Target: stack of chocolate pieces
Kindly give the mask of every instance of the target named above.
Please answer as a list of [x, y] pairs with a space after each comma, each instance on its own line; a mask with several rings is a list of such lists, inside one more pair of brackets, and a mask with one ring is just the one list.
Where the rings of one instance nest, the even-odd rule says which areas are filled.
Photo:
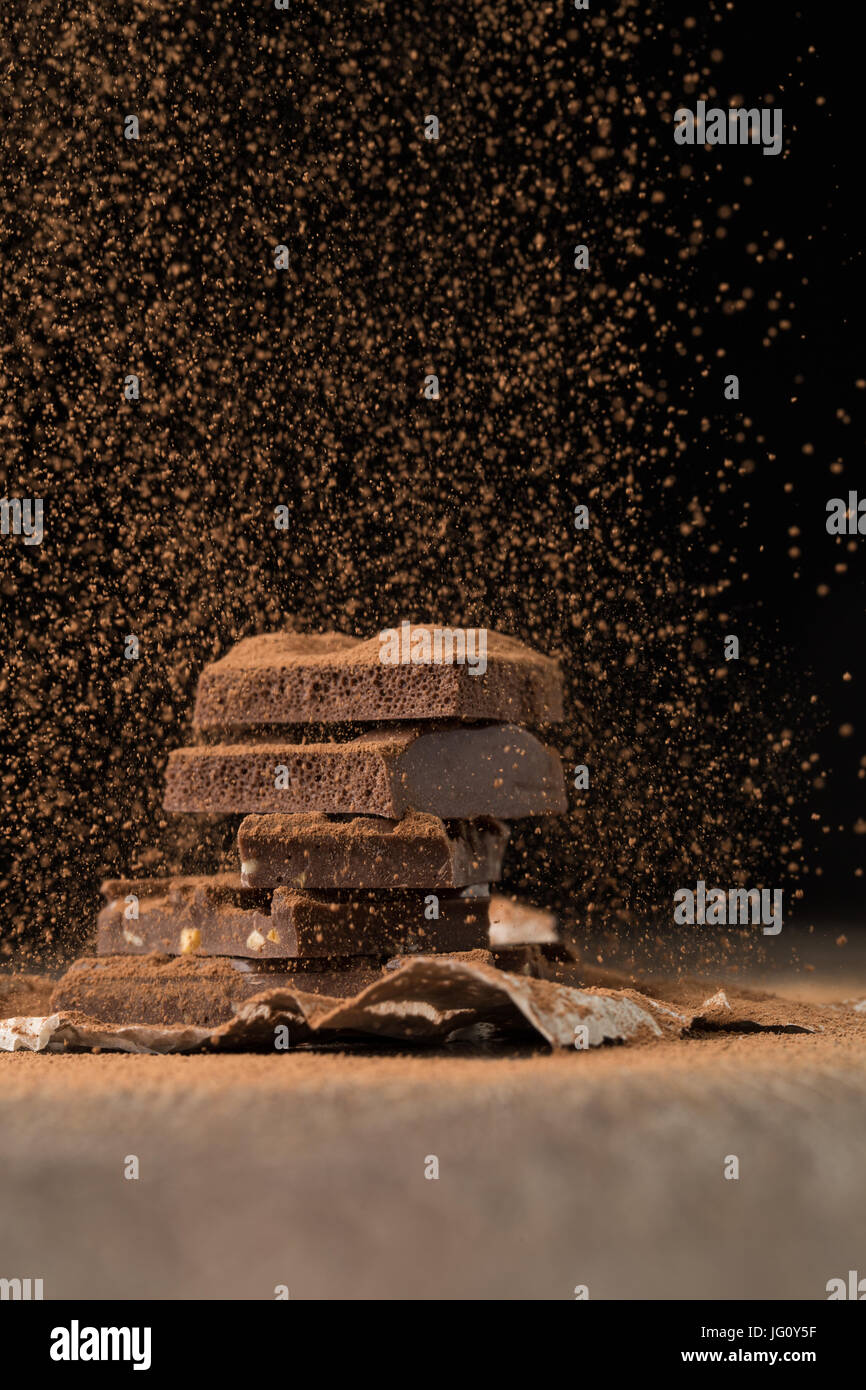
[[558, 664], [506, 636], [485, 632], [483, 661], [464, 660], [471, 633], [449, 629], [448, 660], [433, 657], [441, 629], [403, 625], [405, 660], [383, 660], [384, 634], [367, 642], [338, 634], [277, 633], [246, 639], [201, 673], [195, 713], [196, 744], [170, 753], [164, 805], [168, 811], [244, 817], [238, 829], [239, 873], [109, 881], [102, 888], [108, 903], [98, 917], [97, 956], [76, 962], [56, 988], [52, 1005], [118, 1021], [220, 1023], [248, 996], [274, 986], [346, 998], [381, 976], [382, 969], [407, 955], [469, 952], [490, 946], [490, 885], [499, 881], [511, 818], [563, 813], [567, 799], [559, 757], [523, 726], [562, 718], [562, 688]]

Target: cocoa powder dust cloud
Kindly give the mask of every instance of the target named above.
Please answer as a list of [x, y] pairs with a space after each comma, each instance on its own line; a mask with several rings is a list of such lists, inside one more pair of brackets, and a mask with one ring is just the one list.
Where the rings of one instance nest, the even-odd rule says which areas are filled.
[[[755, 180], [790, 178], [786, 161], [738, 149], [736, 170], [716, 151], [674, 146], [673, 109], [699, 95], [737, 100], [738, 65], [725, 50], [725, 6], [702, 6], [697, 18], [629, 1], [584, 13], [553, 3], [290, 5], [69, 3], [62, 12], [38, 0], [4, 17], [0, 437], [7, 497], [44, 498], [44, 543], [2, 538], [3, 698], [12, 751], [2, 765], [11, 857], [3, 878], [2, 950], [9, 959], [74, 955], [92, 929], [102, 876], [220, 865], [230, 853], [236, 823], [167, 816], [160, 807], [166, 753], [185, 741], [199, 669], [243, 635], [285, 626], [369, 635], [405, 620], [495, 627], [563, 659], [567, 721], [550, 735], [569, 768], [586, 763], [591, 783], [557, 824], [515, 826], [509, 882], [558, 910], [576, 940], [586, 926], [663, 935], [674, 890], [699, 878], [731, 885], [772, 880], [793, 895], [811, 872], [799, 820], [821, 774], [807, 668], [786, 658], [750, 582], [756, 474], [779, 471], [753, 405], [723, 400], [724, 373], [785, 369], [806, 272], [752, 198]], [[766, 76], [794, 140], [806, 69], [782, 52]], [[724, 661], [724, 634], [740, 634], [741, 660]], [[124, 658], [127, 636], [138, 638], [139, 659]], [[439, 121], [439, 140], [424, 138], [429, 114]], [[588, 528], [575, 529], [576, 506], [588, 507]], [[288, 529], [276, 529], [276, 507], [288, 507]], [[789, 554], [783, 581], [800, 577]]]

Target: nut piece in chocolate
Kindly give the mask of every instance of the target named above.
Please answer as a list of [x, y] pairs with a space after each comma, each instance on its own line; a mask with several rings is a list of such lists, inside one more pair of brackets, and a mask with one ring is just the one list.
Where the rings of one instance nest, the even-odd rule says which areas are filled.
[[[102, 888], [108, 901], [97, 920], [97, 951], [106, 956], [161, 954], [219, 956], [270, 960], [309, 958], [336, 959], [357, 956], [466, 951], [488, 946], [488, 885], [476, 885], [458, 890], [332, 890], [326, 894], [279, 887], [271, 894], [241, 887], [237, 875], [143, 881], [110, 881]], [[135, 895], [138, 915], [134, 922], [125, 918], [126, 903]]]

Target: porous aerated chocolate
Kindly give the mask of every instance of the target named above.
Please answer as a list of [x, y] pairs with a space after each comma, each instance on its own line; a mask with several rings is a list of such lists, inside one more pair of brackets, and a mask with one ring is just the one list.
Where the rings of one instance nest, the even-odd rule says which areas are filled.
[[[335, 632], [312, 636], [281, 631], [243, 639], [224, 657], [204, 669], [199, 680], [194, 722], [202, 729], [215, 728], [234, 730], [257, 724], [290, 724], [311, 721], [360, 721], [448, 719], [520, 722], [556, 721], [562, 719], [562, 680], [558, 661], [535, 652], [510, 636], [486, 631], [486, 670], [473, 675], [471, 665], [450, 661], [384, 664], [379, 635], [364, 641]], [[435, 633], [431, 625], [412, 625], [412, 633]], [[462, 630], [448, 628], [438, 632], [456, 634]]]
[[381, 977], [384, 961], [374, 958], [351, 959], [341, 963], [342, 969], [317, 963], [280, 961], [259, 964], [222, 957], [165, 956], [156, 954], [143, 957], [125, 956], [84, 957], [76, 961], [58, 981], [51, 997], [50, 1011], [77, 1011], [108, 1023], [181, 1024], [208, 1026], [225, 1022], [233, 1016], [236, 1006], [265, 989], [292, 989], [339, 998], [350, 997]]
[[[488, 890], [486, 885], [435, 894], [417, 890], [375, 891], [359, 889], [322, 895], [280, 887], [271, 894], [242, 887], [237, 875], [193, 878], [109, 882], [102, 888], [109, 901], [98, 917], [97, 948], [100, 955], [194, 954], [265, 959], [353, 957], [400, 953], [465, 951], [488, 945]], [[132, 895], [136, 916], [128, 917]]]
[[433, 813], [445, 819], [468, 819], [485, 815], [509, 818], [563, 812], [568, 808], [560, 757], [525, 730], [510, 724], [436, 730], [417, 728], [376, 730], [349, 742], [321, 744], [253, 743], [182, 748], [170, 754], [166, 776], [165, 810], [174, 811], [241, 813], [257, 812], [359, 814], [398, 819], [411, 810]]
[[352, 888], [457, 888], [477, 883], [497, 881], [501, 875], [502, 860], [509, 833], [506, 823], [487, 816], [474, 821], [444, 822], [437, 816], [412, 811], [398, 821], [364, 815], [342, 820], [320, 813], [275, 814], [246, 817], [238, 831], [242, 883], [250, 888], [271, 889], [280, 885], [309, 889]]

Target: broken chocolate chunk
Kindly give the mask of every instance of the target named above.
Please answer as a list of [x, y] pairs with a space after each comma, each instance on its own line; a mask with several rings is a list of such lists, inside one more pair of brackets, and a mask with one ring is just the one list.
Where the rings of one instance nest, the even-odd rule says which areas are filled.
[[271, 894], [242, 887], [236, 875], [150, 881], [109, 881], [103, 888], [109, 901], [98, 917], [97, 948], [100, 955], [147, 954], [201, 955], [261, 958], [332, 958], [362, 955], [471, 950], [488, 944], [488, 887], [484, 885], [436, 893], [419, 890], [332, 890], [326, 895], [280, 887]]
[[257, 812], [359, 814], [398, 819], [411, 810], [431, 813], [445, 819], [468, 819], [485, 815], [507, 818], [560, 813], [568, 809], [560, 758], [530, 733], [512, 724], [434, 730], [415, 728], [377, 730], [345, 743], [292, 744], [275, 742], [186, 747], [173, 751], [168, 760], [164, 806], [169, 811], [246, 813]]
[[446, 628], [403, 623], [399, 629], [387, 630], [366, 641], [335, 633], [315, 635], [284, 632], [244, 638], [224, 657], [204, 668], [199, 681], [194, 721], [200, 729], [237, 730], [260, 724], [284, 725], [314, 721], [380, 721], [432, 719], [521, 722], [555, 721], [562, 719], [562, 680], [558, 661], [533, 651], [512, 637], [483, 629]]
[[123, 956], [84, 957], [76, 961], [57, 982], [51, 998], [51, 1012], [74, 1011], [108, 1023], [182, 1024], [208, 1026], [225, 1022], [233, 1016], [237, 1006], [266, 989], [292, 989], [337, 998], [351, 997], [381, 977], [384, 962], [375, 958], [346, 960], [341, 968], [306, 962], [253, 962], [222, 957], [206, 957], [151, 955], [144, 957]]
[[503, 822], [490, 817], [467, 821], [446, 822], [427, 813], [411, 812], [399, 820], [365, 816], [338, 818], [320, 813], [275, 814], [246, 817], [238, 832], [242, 883], [250, 888], [271, 889], [280, 885], [314, 890], [352, 887], [450, 889], [499, 880], [509, 830]]

